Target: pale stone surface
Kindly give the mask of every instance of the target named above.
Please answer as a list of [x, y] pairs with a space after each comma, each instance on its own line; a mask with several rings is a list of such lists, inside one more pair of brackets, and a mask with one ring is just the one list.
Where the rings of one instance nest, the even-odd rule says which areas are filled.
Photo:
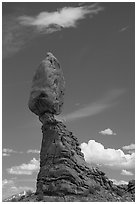
[[62, 70], [58, 61], [53, 55], [52, 53], [48, 52], [46, 57], [41, 63], [35, 73], [33, 78], [30, 96], [29, 101], [29, 109], [34, 113], [39, 116], [40, 116], [46, 112], [51, 113], [57, 115], [61, 113], [61, 111], [63, 103], [65, 86], [65, 82]]

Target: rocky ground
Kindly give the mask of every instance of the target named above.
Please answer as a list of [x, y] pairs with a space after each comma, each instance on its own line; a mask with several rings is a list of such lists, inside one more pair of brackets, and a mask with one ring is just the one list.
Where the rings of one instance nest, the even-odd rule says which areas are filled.
[[50, 195], [52, 196], [44, 195], [44, 196], [39, 194], [37, 195], [36, 193], [29, 191], [21, 193], [20, 194], [11, 196], [11, 197], [4, 200], [2, 201], [5, 202], [135, 202], [135, 181], [133, 180], [131, 181], [130, 181], [128, 185], [121, 185], [117, 186], [113, 184], [113, 190], [107, 190], [102, 187], [96, 186], [94, 188], [90, 188], [89, 191], [86, 192], [85, 195], [72, 195], [74, 194], [67, 195], [63, 195], [63, 194], [59, 196]]

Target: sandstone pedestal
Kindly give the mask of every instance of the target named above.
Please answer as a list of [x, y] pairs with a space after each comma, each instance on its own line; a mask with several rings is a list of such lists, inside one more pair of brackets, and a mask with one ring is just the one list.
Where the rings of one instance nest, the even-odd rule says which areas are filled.
[[94, 176], [84, 160], [83, 154], [81, 152], [77, 138], [70, 132], [67, 130], [65, 125], [61, 122], [55, 120], [53, 115], [45, 114], [40, 119], [44, 125], [42, 127], [43, 137], [40, 155], [40, 171], [37, 178], [37, 194], [54, 195], [58, 195], [65, 194], [63, 195], [72, 194], [84, 194], [84, 192], [88, 190], [90, 186], [95, 184]]

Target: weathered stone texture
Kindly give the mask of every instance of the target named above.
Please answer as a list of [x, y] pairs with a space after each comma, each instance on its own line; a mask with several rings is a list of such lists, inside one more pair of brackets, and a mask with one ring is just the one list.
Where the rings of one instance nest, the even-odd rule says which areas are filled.
[[47, 57], [42, 61], [35, 73], [33, 78], [31, 91], [29, 101], [29, 109], [34, 113], [39, 116], [45, 113], [46, 112], [58, 115], [61, 111], [61, 110], [63, 103], [64, 95], [65, 83], [63, 74], [62, 70], [58, 61], [51, 53], [47, 53]]
[[[42, 124], [42, 131], [43, 135], [40, 156], [40, 170], [37, 177], [37, 183], [36, 194], [38, 197], [49, 196], [66, 196], [70, 195], [79, 196], [86, 196], [90, 194], [94, 194], [99, 195], [97, 191], [105, 193], [104, 198], [108, 194], [107, 200], [113, 200], [112, 197], [117, 197], [113, 201], [119, 201], [126, 192], [128, 197], [129, 195], [130, 200], [135, 200], [135, 182], [133, 181], [129, 182], [129, 184], [125, 186], [117, 186], [111, 181], [106, 177], [105, 173], [99, 170], [99, 168], [94, 168], [90, 166], [85, 162], [83, 153], [82, 153], [77, 139], [66, 127], [61, 121], [57, 121], [54, 117], [54, 115], [58, 115], [61, 111], [63, 103], [63, 98], [64, 94], [65, 84], [63, 73], [57, 60], [51, 53], [47, 53], [47, 57], [42, 62], [36, 71], [33, 79], [31, 91], [29, 101], [29, 109], [38, 116]], [[123, 198], [123, 199], [128, 200], [128, 198]]]
[[[85, 162], [83, 154], [81, 151], [77, 138], [70, 132], [66, 128], [64, 124], [55, 120], [53, 115], [44, 114], [40, 119], [43, 123], [42, 129], [43, 137], [40, 155], [40, 171], [38, 175], [37, 182], [37, 192], [38, 194], [42, 193], [48, 195], [58, 195], [65, 194], [63, 195], [72, 194], [83, 194], [89, 190], [89, 187], [99, 184], [100, 186], [104, 186], [105, 178], [104, 173], [95, 168], [93, 169], [89, 168], [88, 164]], [[104, 176], [104, 182], [101, 180]], [[109, 189], [110, 187], [108, 183]]]

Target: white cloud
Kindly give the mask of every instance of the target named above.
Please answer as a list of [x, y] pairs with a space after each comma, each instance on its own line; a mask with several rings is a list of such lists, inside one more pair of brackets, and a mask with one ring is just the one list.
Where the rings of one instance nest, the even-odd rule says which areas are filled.
[[113, 181], [113, 183], [117, 185], [121, 185], [124, 184], [122, 185], [126, 184], [127, 186], [128, 182], [123, 180], [119, 180], [119, 181], [115, 179], [111, 179], [109, 180]]
[[135, 175], [131, 172], [126, 170], [122, 170], [121, 175], [130, 176]]
[[12, 149], [7, 148], [3, 148], [3, 153], [17, 153], [17, 151], [15, 151]]
[[10, 154], [4, 153], [2, 153], [2, 156], [10, 156]]
[[129, 150], [128, 153], [130, 154], [135, 153], [135, 150]]
[[59, 117], [62, 117], [62, 120], [67, 121], [71, 121], [84, 118], [87, 117], [99, 114], [100, 113], [114, 105], [115, 105], [116, 101], [115, 101], [120, 95], [124, 93], [124, 90], [120, 89], [116, 89], [112, 90], [105, 95], [107, 96], [105, 96], [101, 99], [100, 100], [90, 104], [88, 104], [83, 108], [77, 110], [71, 113], [67, 113], [69, 114], [63, 116], [63, 115]]
[[89, 104], [85, 107], [73, 112], [66, 115], [67, 116], [62, 116], [62, 117], [64, 121], [71, 121], [87, 117], [92, 116], [98, 114], [103, 111], [109, 107], [110, 106], [106, 104], [102, 104], [92, 103], [93, 104]]
[[17, 16], [17, 14], [5, 15], [3, 15], [3, 27], [2, 32], [3, 30], [2, 49], [2, 57], [5, 58], [11, 56], [19, 51], [26, 46], [28, 42], [36, 37], [41, 34], [47, 34], [62, 30], [62, 29], [71, 27], [74, 28], [76, 27], [78, 22], [83, 19], [87, 17], [91, 17], [104, 9], [97, 3], [94, 4], [89, 5], [74, 7], [65, 7], [52, 12], [45, 11], [45, 10], [35, 16]]
[[23, 152], [19, 152], [9, 148], [3, 148], [2, 152], [2, 156], [9, 156], [13, 153], [21, 153]]
[[106, 129], [101, 131], [98, 133], [105, 135], [116, 135], [116, 133], [115, 133], [109, 128]]
[[40, 151], [35, 149], [31, 149], [26, 152], [28, 153], [38, 153], [39, 155]]
[[127, 150], [134, 150], [135, 148], [135, 144], [131, 144], [127, 146], [123, 146], [122, 149]]
[[107, 166], [112, 168], [121, 169], [131, 169], [135, 167], [135, 155], [134, 153], [130, 154], [124, 154], [124, 152], [120, 149], [117, 150], [109, 148], [105, 149], [103, 145], [102, 144], [97, 142], [94, 140], [89, 140], [88, 144], [86, 143], [82, 143], [80, 146], [85, 158], [86, 162], [90, 164], [94, 163], [95, 164], [99, 164]]
[[50, 12], [44, 11], [40, 13], [36, 16], [32, 17], [33, 16], [22, 16], [18, 17], [20, 24], [27, 26], [33, 26], [37, 28], [37, 30], [41, 32], [42, 31], [49, 33], [57, 31], [63, 28], [76, 27], [78, 21], [87, 17], [88, 16], [93, 17], [90, 15], [98, 14], [98, 12], [103, 10], [103, 8], [97, 3], [96, 3], [89, 5], [85, 6], [73, 7], [65, 7], [61, 9], [56, 10], [58, 11]]
[[29, 190], [34, 191], [34, 188], [26, 186], [17, 186], [17, 185], [11, 178], [10, 180], [4, 179], [2, 182], [2, 195], [3, 199], [4, 199], [15, 194], [21, 193], [23, 190], [25, 195], [25, 191]]
[[34, 158], [27, 164], [24, 163], [19, 166], [14, 166], [8, 169], [7, 170], [9, 174], [13, 174], [20, 175], [24, 174], [28, 175], [32, 175], [33, 172], [37, 172], [39, 169], [39, 161], [36, 159]]
[[12, 149], [7, 148], [3, 148], [2, 152], [2, 156], [10, 156], [12, 152], [13, 153], [18, 153]]
[[[5, 156], [9, 156], [13, 153], [21, 153], [19, 154], [25, 153], [20, 151], [21, 152], [19, 152], [12, 149], [7, 148], [3, 148], [3, 150], [1, 151], [3, 151], [2, 155]], [[28, 153], [34, 153], [38, 154], [41, 152], [39, 150], [35, 149], [29, 149], [29, 151], [28, 149], [26, 153], [30, 154]]]
[[2, 188], [3, 188], [7, 185], [13, 185], [14, 181], [13, 183], [13, 180], [9, 180], [5, 179], [2, 181]]

